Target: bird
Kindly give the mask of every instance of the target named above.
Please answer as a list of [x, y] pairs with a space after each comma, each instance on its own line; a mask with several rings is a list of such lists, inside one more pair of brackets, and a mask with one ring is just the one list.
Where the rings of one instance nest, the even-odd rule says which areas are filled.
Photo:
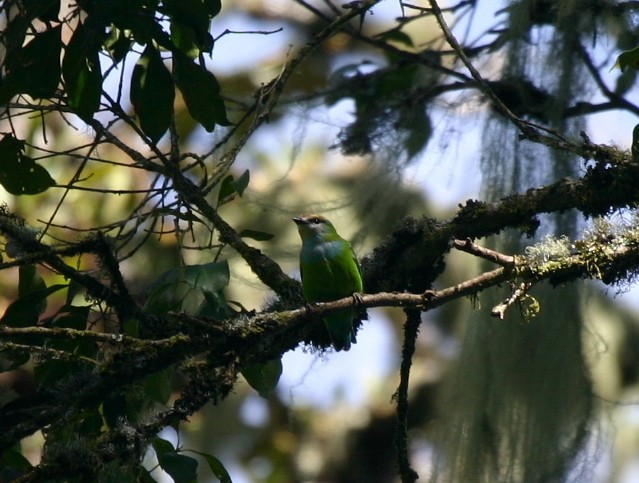
[[[311, 214], [293, 218], [302, 241], [302, 247], [300, 253], [300, 268], [304, 298], [310, 303], [334, 301], [351, 295], [360, 299], [363, 289], [363, 283], [360, 266], [350, 243], [339, 235], [331, 222], [321, 215]], [[324, 315], [323, 321], [336, 351], [348, 351], [352, 344], [356, 342], [353, 330], [353, 320], [356, 313], [355, 308], [346, 308]]]

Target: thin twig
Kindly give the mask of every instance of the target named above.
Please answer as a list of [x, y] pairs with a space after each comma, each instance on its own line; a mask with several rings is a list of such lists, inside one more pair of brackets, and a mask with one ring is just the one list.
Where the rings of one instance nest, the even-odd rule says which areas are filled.
[[419, 476], [411, 466], [410, 461], [410, 455], [408, 437], [408, 412], [409, 408], [408, 397], [409, 379], [412, 360], [415, 350], [415, 344], [421, 322], [421, 315], [419, 311], [414, 309], [405, 309], [406, 319], [404, 326], [404, 342], [402, 352], [402, 360], [400, 370], [400, 382], [396, 392], [393, 398], [397, 403], [397, 427], [395, 441], [397, 450], [398, 464], [402, 483], [412, 483], [418, 480]]
[[502, 254], [496, 251], [478, 245], [474, 243], [469, 239], [463, 240], [454, 240], [453, 246], [457, 249], [484, 259], [505, 267], [513, 267], [515, 262], [515, 257]]

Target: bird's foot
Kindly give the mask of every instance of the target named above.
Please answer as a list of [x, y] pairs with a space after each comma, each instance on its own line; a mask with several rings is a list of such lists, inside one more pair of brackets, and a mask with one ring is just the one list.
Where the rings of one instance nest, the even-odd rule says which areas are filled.
[[363, 294], [356, 292], [355, 291], [352, 295], [354, 301], [357, 306], [359, 306], [363, 305], [364, 301], [363, 298]]

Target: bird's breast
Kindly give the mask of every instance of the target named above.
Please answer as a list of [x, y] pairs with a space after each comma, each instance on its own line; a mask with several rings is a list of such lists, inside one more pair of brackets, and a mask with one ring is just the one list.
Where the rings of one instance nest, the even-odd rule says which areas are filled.
[[311, 263], [323, 263], [334, 259], [342, 254], [345, 248], [344, 242], [339, 240], [334, 241], [324, 242], [311, 245], [304, 245], [302, 249], [301, 257], [304, 262]]

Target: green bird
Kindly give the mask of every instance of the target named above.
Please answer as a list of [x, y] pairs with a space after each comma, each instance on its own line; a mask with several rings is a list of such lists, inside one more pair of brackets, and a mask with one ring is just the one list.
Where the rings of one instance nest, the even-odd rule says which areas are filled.
[[[334, 301], [364, 291], [360, 268], [350, 243], [339, 235], [331, 222], [321, 215], [312, 214], [293, 218], [302, 240], [302, 248], [300, 254], [300, 267], [304, 297], [309, 303]], [[352, 342], [356, 342], [353, 330], [354, 308], [348, 308], [325, 315], [323, 320], [336, 350], [349, 350]]]

